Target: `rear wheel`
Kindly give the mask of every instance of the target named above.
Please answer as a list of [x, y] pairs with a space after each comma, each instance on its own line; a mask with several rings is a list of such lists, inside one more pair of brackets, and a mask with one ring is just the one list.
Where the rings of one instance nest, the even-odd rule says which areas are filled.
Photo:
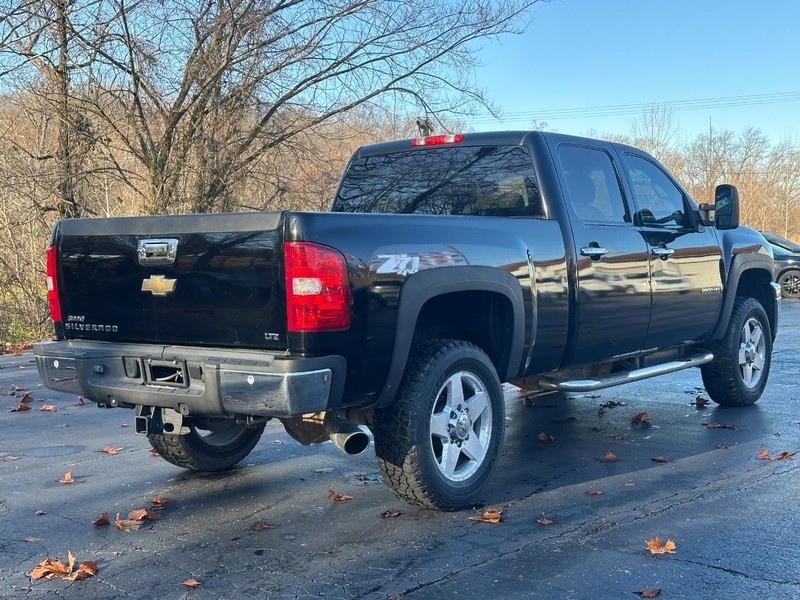
[[772, 339], [770, 324], [764, 309], [757, 299], [737, 296], [725, 336], [713, 349], [715, 360], [701, 367], [702, 378], [706, 389], [712, 400], [721, 405], [734, 406], [741, 406], [753, 404], [760, 398], [766, 385], [771, 363]]
[[184, 435], [164, 434], [151, 434], [147, 436], [152, 447], [167, 461], [177, 466], [198, 471], [219, 471], [229, 469], [245, 458], [257, 444], [264, 430], [265, 423], [252, 428], [231, 419], [215, 419], [193, 420], [184, 419], [183, 425], [189, 427], [190, 432]]
[[436, 340], [415, 344], [394, 404], [377, 412], [374, 432], [376, 455], [385, 480], [397, 496], [411, 504], [445, 510], [453, 510], [469, 505], [484, 486], [492, 472], [502, 443], [504, 422], [504, 401], [499, 379], [490, 360], [479, 348], [467, 342], [451, 340]]
[[791, 270], [779, 275], [778, 282], [781, 288], [781, 293], [784, 298], [800, 298], [800, 270]]

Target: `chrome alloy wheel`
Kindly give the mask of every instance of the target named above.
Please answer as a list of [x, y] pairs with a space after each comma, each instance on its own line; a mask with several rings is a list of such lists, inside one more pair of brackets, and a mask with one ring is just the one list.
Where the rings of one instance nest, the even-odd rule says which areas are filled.
[[466, 371], [458, 371], [447, 379], [440, 389], [433, 405], [430, 420], [430, 443], [436, 466], [443, 477], [450, 481], [455, 482], [466, 480], [481, 466], [487, 455], [492, 434], [492, 410], [489, 396], [483, 382], [475, 375]]
[[764, 337], [764, 332], [758, 320], [750, 317], [745, 323], [741, 332], [740, 345], [738, 359], [740, 371], [744, 385], [750, 388], [756, 387], [761, 379], [766, 359], [766, 341]]

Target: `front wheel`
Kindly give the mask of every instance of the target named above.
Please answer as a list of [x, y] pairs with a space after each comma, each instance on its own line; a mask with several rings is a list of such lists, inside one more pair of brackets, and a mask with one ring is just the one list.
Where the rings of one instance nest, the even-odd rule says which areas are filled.
[[167, 461], [177, 466], [192, 470], [208, 472], [227, 470], [243, 460], [252, 450], [260, 439], [265, 427], [264, 423], [252, 428], [231, 419], [207, 419], [203, 420], [185, 420], [183, 424], [189, 426], [190, 432], [184, 435], [166, 434], [148, 434], [148, 439], [152, 447]]
[[701, 372], [704, 385], [712, 400], [721, 405], [730, 406], [741, 406], [754, 404], [760, 397], [766, 385], [771, 363], [772, 337], [770, 324], [764, 309], [758, 300], [748, 297], [737, 297], [724, 338], [717, 343], [713, 350], [715, 360], [701, 367]]
[[791, 298], [793, 299], [800, 298], [800, 270], [790, 270], [781, 274], [777, 281], [781, 288], [781, 293], [784, 298]]
[[501, 386], [493, 364], [479, 348], [467, 342], [452, 340], [434, 340], [415, 344], [396, 398], [391, 406], [377, 411], [374, 428], [376, 456], [385, 481], [399, 498], [416, 505], [444, 510], [453, 510], [469, 505], [489, 479], [501, 447], [504, 431], [504, 402]]

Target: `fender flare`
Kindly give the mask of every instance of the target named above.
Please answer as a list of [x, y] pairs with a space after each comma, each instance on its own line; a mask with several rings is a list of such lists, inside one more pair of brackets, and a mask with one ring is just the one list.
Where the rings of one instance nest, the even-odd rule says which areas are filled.
[[509, 272], [498, 268], [482, 266], [460, 266], [431, 269], [419, 272], [408, 277], [404, 282], [400, 291], [392, 356], [386, 380], [374, 406], [383, 407], [391, 403], [402, 379], [413, 341], [416, 325], [420, 312], [427, 301], [441, 295], [456, 292], [485, 291], [500, 294], [511, 302], [513, 318], [511, 339], [507, 341], [509, 348], [509, 360], [504, 372], [498, 372], [501, 382], [516, 374], [522, 359], [525, 333], [525, 314], [522, 288], [518, 280]]
[[[772, 281], [773, 264], [771, 258], [763, 254], [745, 253], [735, 255], [732, 259], [728, 277], [726, 283], [720, 316], [712, 336], [713, 341], [721, 339], [725, 334], [732, 311], [739, 287], [739, 282], [744, 272], [752, 270], [763, 270], [768, 276], [768, 280]], [[769, 316], [772, 307], [765, 307]], [[773, 337], [777, 333], [773, 330]], [[773, 294], [771, 289], [768, 294]]]

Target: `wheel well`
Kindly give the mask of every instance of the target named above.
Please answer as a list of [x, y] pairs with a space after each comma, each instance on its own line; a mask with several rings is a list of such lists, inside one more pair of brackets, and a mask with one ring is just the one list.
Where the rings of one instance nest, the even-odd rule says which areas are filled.
[[485, 291], [467, 291], [442, 294], [427, 301], [419, 313], [414, 337], [426, 339], [433, 338], [464, 340], [473, 343], [485, 352], [494, 365], [499, 376], [502, 380], [508, 368], [513, 330], [513, 310], [511, 302], [502, 294]]
[[741, 274], [737, 289], [737, 296], [743, 296], [752, 297], [758, 300], [766, 311], [770, 324], [773, 337], [776, 335], [776, 320], [774, 295], [774, 291], [770, 284], [772, 280], [770, 273], [762, 269], [750, 269]]

